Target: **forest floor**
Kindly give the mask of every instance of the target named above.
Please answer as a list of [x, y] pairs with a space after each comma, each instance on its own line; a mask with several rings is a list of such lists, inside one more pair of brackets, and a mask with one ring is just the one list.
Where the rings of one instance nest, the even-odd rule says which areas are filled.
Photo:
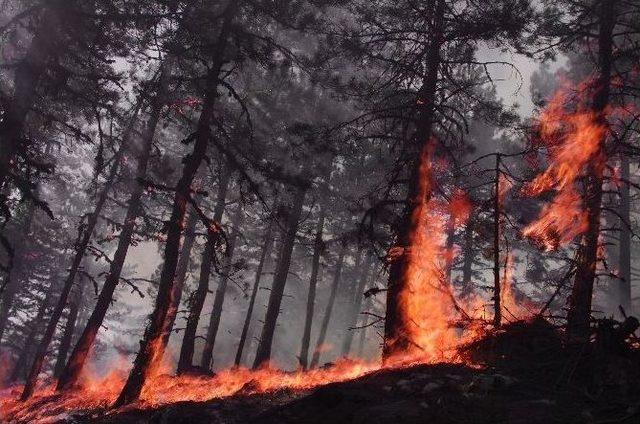
[[249, 394], [250, 386], [231, 397], [204, 402], [184, 402], [168, 405], [152, 410], [135, 410], [96, 417], [96, 410], [91, 416], [68, 416], [64, 422], [135, 423], [222, 423], [229, 424], [334, 423], [391, 424], [412, 423], [535, 424], [564, 423], [640, 423], [640, 357], [635, 349], [615, 343], [605, 349], [597, 342], [568, 348], [547, 324], [514, 324], [514, 325], [469, 347], [467, 353], [477, 365], [446, 364], [420, 365], [402, 369], [377, 371], [352, 381], [331, 384], [309, 391], [280, 390], [264, 394]]

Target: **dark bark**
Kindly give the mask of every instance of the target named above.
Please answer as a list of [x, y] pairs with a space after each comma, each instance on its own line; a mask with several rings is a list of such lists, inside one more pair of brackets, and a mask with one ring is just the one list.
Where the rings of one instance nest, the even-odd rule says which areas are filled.
[[196, 227], [200, 217], [194, 212], [189, 214], [185, 228], [185, 233], [181, 247], [173, 288], [172, 303], [167, 315], [167, 322], [165, 335], [166, 339], [163, 343], [166, 345], [173, 329], [182, 298], [183, 289], [186, 279], [188, 268], [190, 262], [191, 254], [196, 237]]
[[[397, 229], [397, 244], [404, 247], [408, 247], [410, 243], [411, 225], [411, 217], [414, 210], [425, 199], [420, 199], [417, 181], [419, 174], [419, 160], [421, 153], [432, 138], [432, 130], [435, 107], [435, 98], [441, 60], [440, 53], [443, 38], [443, 20], [445, 4], [445, 0], [434, 0], [431, 12], [433, 38], [425, 53], [426, 74], [418, 94], [416, 124], [416, 128], [407, 148], [411, 172], [409, 180], [406, 201], [407, 205]], [[405, 279], [406, 258], [400, 257], [391, 264], [389, 272], [383, 354], [384, 359], [388, 358], [395, 353], [405, 351], [411, 343], [406, 334], [399, 304], [399, 296], [408, 283]]]
[[299, 359], [300, 365], [305, 371], [308, 366], [308, 359], [310, 342], [313, 319], [316, 296], [317, 283], [320, 278], [320, 257], [324, 250], [323, 232], [325, 217], [325, 209], [321, 208], [316, 228], [313, 253], [311, 273], [308, 292], [305, 322]]
[[13, 383], [19, 379], [26, 373], [31, 350], [36, 340], [37, 335], [42, 329], [44, 325], [46, 312], [50, 305], [53, 298], [53, 290], [49, 289], [39, 307], [35, 317], [30, 322], [27, 326], [28, 332], [21, 350], [18, 354], [18, 359], [14, 365], [8, 381], [9, 383]]
[[25, 220], [22, 226], [22, 230], [23, 242], [15, 246], [13, 263], [4, 283], [4, 289], [2, 292], [2, 302], [0, 306], [0, 340], [1, 342], [8, 320], [10, 311], [13, 305], [14, 300], [19, 288], [18, 282], [23, 270], [24, 252], [25, 244], [24, 239], [28, 239], [35, 212], [35, 205], [30, 204]]
[[120, 281], [122, 271], [136, 228], [135, 221], [141, 213], [143, 193], [145, 188], [139, 181], [145, 178], [155, 135], [161, 112], [166, 102], [166, 98], [170, 73], [170, 66], [165, 64], [159, 78], [158, 90], [152, 104], [151, 110], [143, 136], [139, 152], [137, 152], [137, 167], [122, 228], [119, 236], [117, 248], [109, 267], [109, 271], [99, 295], [95, 306], [79, 338], [65, 367], [60, 374], [57, 386], [57, 390], [67, 389], [76, 384], [93, 346], [98, 332], [102, 325], [116, 289]]
[[461, 290], [463, 298], [472, 293], [472, 285], [473, 265], [475, 257], [474, 244], [474, 222], [472, 217], [470, 217], [466, 224], [464, 236], [463, 267], [462, 265], [462, 286]]
[[210, 369], [213, 357], [213, 351], [221, 319], [229, 278], [233, 268], [233, 258], [239, 234], [239, 228], [241, 224], [243, 212], [241, 204], [238, 204], [237, 209], [232, 220], [232, 232], [228, 242], [229, 244], [227, 251], [227, 255], [215, 294], [204, 346], [201, 361], [201, 367], [204, 371]]
[[137, 400], [153, 366], [160, 361], [166, 348], [163, 344], [166, 332], [167, 316], [172, 303], [173, 287], [186, 208], [192, 191], [191, 186], [201, 164], [204, 161], [211, 136], [211, 126], [214, 120], [213, 112], [218, 96], [218, 87], [232, 23], [239, 2], [230, 2], [223, 13], [223, 23], [217, 43], [212, 48], [214, 61], [205, 78], [206, 86], [200, 116], [195, 133], [193, 151], [185, 158], [182, 175], [176, 186], [171, 216], [167, 226], [167, 239], [164, 255], [164, 262], [154, 309], [152, 313], [132, 369], [123, 389], [114, 405], [116, 407], [125, 405]]
[[[576, 257], [576, 272], [571, 295], [569, 299], [569, 308], [567, 318], [567, 329], [570, 336], [580, 339], [587, 339], [590, 334], [590, 325], [593, 291], [598, 255], [598, 242], [600, 231], [601, 208], [603, 191], [602, 167], [597, 164], [596, 155], [589, 167], [589, 172], [586, 179], [586, 189], [584, 199], [584, 203], [587, 210], [587, 229], [582, 238]], [[600, 25], [598, 37], [598, 77], [595, 83], [595, 91], [593, 99], [592, 109], [601, 125], [607, 128], [605, 110], [609, 103], [612, 62], [613, 31], [615, 24], [615, 18], [616, 0], [603, 0], [600, 5], [599, 12]], [[604, 149], [604, 139], [601, 144], [601, 150]]]
[[43, 77], [51, 65], [58, 52], [58, 46], [61, 24], [61, 18], [68, 3], [64, 1], [49, 1], [43, 9], [39, 18], [37, 29], [25, 56], [16, 66], [13, 80], [14, 93], [11, 99], [3, 100], [3, 118], [0, 123], [0, 188], [4, 187], [10, 176], [16, 156], [23, 149], [26, 142], [24, 135], [24, 128], [28, 113], [37, 98], [37, 90]]
[[64, 369], [69, 351], [75, 332], [79, 311], [82, 305], [84, 289], [84, 282], [82, 276], [81, 278], [74, 297], [69, 304], [69, 311], [65, 325], [65, 328], [61, 339], [53, 374], [54, 378], [59, 378]]
[[496, 329], [500, 327], [502, 318], [501, 297], [500, 263], [500, 216], [501, 212], [500, 207], [500, 154], [496, 154], [496, 170], [494, 188], [494, 201], [493, 222], [494, 226], [493, 231], [493, 258], [494, 262], [493, 266], [494, 282], [493, 292], [494, 310], [493, 325]]
[[336, 264], [336, 267], [334, 271], [334, 276], [327, 305], [324, 311], [323, 320], [321, 324], [320, 330], [315, 349], [313, 353], [310, 368], [315, 368], [319, 363], [322, 347], [324, 345], [328, 328], [338, 289], [340, 283], [344, 258], [347, 248], [346, 243], [342, 243]]
[[234, 366], [239, 366], [243, 360], [245, 344], [250, 334], [250, 327], [254, 308], [257, 295], [260, 285], [261, 278], [264, 270], [271, 256], [271, 252], [273, 245], [274, 237], [274, 233], [273, 229], [274, 225], [271, 219], [268, 224], [264, 237], [264, 241], [259, 262], [257, 267], [253, 286], [248, 307], [239, 342], [234, 362]]
[[[452, 251], [454, 245], [455, 237], [455, 220], [451, 216], [447, 223], [446, 232], [446, 248], [448, 252]], [[446, 281], [450, 282], [451, 281], [453, 265], [453, 256], [452, 259], [448, 261], [445, 265], [445, 275]]]
[[34, 359], [21, 396], [23, 401], [29, 398], [32, 394], [58, 323], [67, 304], [69, 295], [74, 285], [77, 274], [102, 210], [105, 204], [117, 174], [125, 147], [128, 143], [134, 120], [133, 117], [125, 132], [122, 144], [113, 160], [106, 180], [99, 195], [92, 213], [88, 215], [87, 223], [75, 246], [75, 252], [70, 269], [55, 307], [52, 313], [45, 331], [38, 345]]
[[[365, 314], [362, 319], [359, 342], [358, 341], [357, 357], [362, 358], [363, 356], [366, 339], [366, 334], [369, 327], [369, 315]], [[377, 278], [378, 270], [379, 269], [374, 263], [372, 270], [369, 282], [369, 286], [373, 287]], [[371, 297], [368, 297], [365, 302], [364, 311], [369, 311], [372, 306], [372, 302]]]
[[[208, 236], [201, 259], [201, 264], [198, 285], [189, 302], [189, 313], [187, 319], [186, 327], [182, 341], [180, 354], [177, 367], [177, 373], [181, 374], [189, 370], [192, 366], [197, 330], [202, 310], [209, 288], [209, 281], [214, 258], [215, 240], [214, 236]], [[218, 184], [218, 190], [216, 203], [213, 218], [215, 222], [221, 222], [225, 209], [227, 194], [231, 173], [229, 169], [225, 167], [222, 172]]]
[[[368, 328], [369, 322], [369, 318], [366, 314], [361, 325], [363, 327], [360, 331], [358, 343], [357, 354], [357, 358], [362, 358], [364, 354], [364, 349], [366, 341], [366, 333]], [[370, 299], [366, 299], [364, 310], [367, 311], [371, 308], [371, 303]]]
[[630, 224], [631, 226], [631, 208], [630, 185], [624, 182], [630, 180], [630, 165], [628, 156], [623, 152], [621, 160], [621, 177], [623, 181], [622, 185], [620, 189], [620, 209], [619, 207], [620, 224], [619, 261], [618, 266], [620, 275], [619, 286], [619, 303], [621, 307], [630, 314], [632, 313], [631, 306], [631, 233]]
[[356, 279], [358, 283], [354, 299], [347, 313], [347, 331], [343, 340], [341, 355], [344, 357], [349, 356], [353, 342], [354, 330], [358, 320], [358, 315], [360, 314], [363, 300], [365, 287], [368, 281], [369, 275], [369, 271], [371, 270], [373, 263], [371, 254], [367, 254], [365, 262]]
[[270, 360], [274, 334], [276, 327], [288, 274], [294, 245], [304, 203], [307, 187], [305, 186], [297, 186], [292, 194], [293, 198], [289, 209], [285, 227], [285, 231], [282, 237], [281, 247], [271, 289], [264, 323], [254, 362], [254, 369], [266, 364]]
[[365, 253], [363, 250], [362, 245], [358, 245], [357, 251], [354, 257], [355, 261], [354, 266], [347, 278], [346, 284], [344, 284], [345, 290], [339, 297], [344, 305], [343, 307], [345, 312], [351, 309], [351, 306], [355, 300], [358, 284], [360, 282], [359, 277], [361, 270], [362, 261]]

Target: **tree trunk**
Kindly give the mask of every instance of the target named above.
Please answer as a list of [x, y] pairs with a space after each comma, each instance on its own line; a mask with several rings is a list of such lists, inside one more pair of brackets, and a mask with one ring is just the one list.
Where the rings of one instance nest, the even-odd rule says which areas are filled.
[[371, 254], [368, 254], [364, 265], [360, 271], [358, 280], [359, 282], [355, 293], [355, 297], [347, 316], [347, 331], [343, 340], [341, 355], [344, 357], [350, 356], [349, 355], [353, 341], [354, 332], [354, 328], [357, 324], [359, 314], [361, 310], [365, 287], [368, 281], [369, 276], [369, 272], [373, 266], [373, 262]]
[[289, 271], [292, 253], [301, 216], [307, 188], [306, 186], [297, 186], [292, 194], [293, 198], [289, 208], [288, 213], [285, 232], [282, 238], [281, 248], [275, 272], [264, 323], [254, 362], [254, 369], [266, 364], [270, 360], [273, 340], [285, 287]]
[[[433, 35], [431, 44], [427, 48], [425, 59], [427, 70], [416, 104], [417, 112], [416, 129], [408, 147], [411, 174], [409, 179], [406, 202], [407, 206], [397, 229], [397, 244], [403, 247], [409, 247], [412, 228], [411, 223], [411, 216], [424, 200], [420, 198], [418, 179], [420, 174], [419, 170], [421, 153], [432, 138], [432, 131], [436, 91], [441, 60], [440, 53], [443, 38], [442, 31], [445, 4], [445, 0], [435, 0], [431, 13], [433, 17]], [[383, 354], [383, 359], [387, 359], [395, 353], [403, 352], [410, 346], [412, 341], [407, 338], [406, 326], [415, 324], [404, 322], [399, 301], [399, 297], [408, 284], [406, 272], [407, 261], [402, 257], [392, 262], [389, 272]]]
[[186, 279], [188, 268], [190, 262], [191, 254], [196, 237], [196, 228], [199, 218], [195, 211], [189, 214], [185, 228], [184, 235], [177, 266], [173, 289], [172, 299], [172, 303], [167, 316], [166, 330], [165, 335], [167, 339], [163, 344], [167, 344], [172, 332], [180, 305], [184, 286]]
[[633, 314], [631, 303], [631, 231], [630, 227], [631, 223], [630, 215], [631, 211], [631, 206], [630, 187], [628, 182], [630, 179], [630, 167], [629, 158], [626, 153], [623, 153], [621, 159], [621, 177], [623, 181], [620, 190], [620, 231], [619, 254], [619, 261], [618, 266], [620, 275], [619, 286], [619, 304], [629, 315]]
[[232, 220], [232, 231], [231, 236], [228, 241], [229, 245], [225, 262], [215, 295], [204, 347], [201, 360], [201, 368], [204, 370], [209, 370], [211, 366], [213, 355], [213, 351], [221, 318], [228, 282], [233, 266], [233, 257], [239, 233], [239, 227], [241, 224], [243, 211], [240, 202]]
[[80, 282], [79, 282], [75, 296], [69, 303], [69, 312], [58, 351], [58, 354], [54, 368], [54, 378], [59, 378], [63, 371], [66, 363], [67, 357], [75, 332], [79, 311], [82, 304], [84, 292], [84, 282], [82, 276]]
[[[602, 140], [599, 151], [594, 155], [587, 178], [584, 202], [587, 210], [587, 229], [582, 238], [576, 257], [576, 272], [571, 295], [569, 299], [569, 309], [567, 317], [567, 329], [570, 336], [582, 340], [588, 339], [590, 335], [590, 324], [593, 289], [598, 256], [598, 244], [600, 232], [601, 205], [603, 192], [602, 187], [602, 167], [595, 163], [597, 155], [602, 152], [606, 140]], [[613, 31], [615, 24], [615, 12], [616, 0], [602, 0], [599, 11], [600, 25], [598, 40], [598, 60], [599, 72], [595, 87], [595, 91], [592, 109], [601, 125], [607, 127], [605, 110], [609, 102], [613, 37]]]
[[38, 309], [36, 315], [27, 327], [29, 330], [22, 349], [19, 353], [17, 362], [15, 363], [8, 381], [10, 383], [17, 381], [27, 370], [28, 362], [30, 354], [29, 353], [35, 342], [37, 336], [44, 324], [45, 314], [50, 305], [53, 295], [52, 287], [50, 287]]
[[325, 217], [325, 207], [320, 208], [320, 214], [316, 228], [311, 272], [307, 302], [305, 322], [299, 359], [301, 368], [306, 371], [308, 365], [308, 359], [311, 333], [315, 304], [317, 283], [320, 278], [320, 257], [324, 250], [323, 232]]
[[47, 2], [39, 20], [38, 27], [24, 58], [18, 64], [15, 68], [13, 85], [15, 90], [12, 98], [3, 102], [3, 118], [0, 122], [0, 190], [7, 183], [17, 155], [27, 140], [23, 137], [24, 127], [28, 112], [36, 100], [39, 83], [57, 54], [59, 34], [63, 19], [59, 19], [64, 15], [65, 1]]
[[[197, 330], [202, 310], [209, 288], [209, 281], [211, 272], [212, 264], [214, 258], [215, 240], [214, 236], [208, 236], [201, 259], [201, 264], [198, 285], [189, 302], [189, 313], [183, 338], [177, 368], [177, 373], [181, 374], [189, 370], [192, 366]], [[232, 171], [225, 166], [221, 173], [218, 189], [216, 204], [214, 211], [214, 222], [221, 222], [225, 209], [227, 192]]]
[[270, 257], [274, 239], [273, 225], [273, 221], [270, 220], [267, 227], [261, 254], [256, 271], [255, 278], [247, 311], [240, 338], [239, 343], [234, 362], [235, 367], [240, 365], [243, 359], [244, 347], [249, 335], [249, 331], [254, 307], [263, 271]]
[[70, 388], [76, 384], [93, 346], [98, 332], [102, 325], [116, 289], [119, 283], [123, 267], [135, 232], [136, 220], [140, 214], [142, 205], [142, 200], [145, 188], [140, 180], [145, 178], [155, 135], [161, 112], [165, 104], [171, 70], [169, 65], [165, 62], [159, 78], [158, 91], [152, 103], [152, 107], [143, 137], [138, 157], [134, 184], [131, 190], [127, 209], [115, 254], [109, 266], [109, 270], [93, 311], [84, 328], [65, 367], [60, 374], [56, 390], [62, 390]]
[[[75, 278], [98, 221], [99, 216], [107, 200], [118, 171], [123, 153], [133, 129], [133, 116], [123, 136], [123, 142], [114, 158], [106, 180], [98, 198], [93, 212], [88, 216], [88, 220], [80, 238], [76, 241], [75, 252], [69, 273], [65, 281], [57, 303], [53, 311], [46, 329], [40, 341], [29, 373], [21, 397], [23, 401], [29, 398], [33, 392], [50, 344], [61, 316], [67, 304], [68, 298], [75, 282]], [[136, 109], [134, 116], [138, 113]]]
[[348, 276], [344, 285], [344, 293], [338, 295], [338, 297], [344, 304], [343, 310], [348, 313], [355, 301], [359, 280], [359, 275], [361, 271], [361, 267], [365, 252], [363, 250], [362, 245], [358, 244], [357, 252], [354, 256], [355, 260], [353, 269], [348, 274]]
[[[453, 248], [455, 239], [455, 220], [450, 215], [446, 228], [446, 251], [451, 252]], [[445, 267], [445, 278], [447, 282], [451, 282], [453, 267], [453, 254], [450, 259], [446, 262]]]
[[[357, 357], [361, 358], [363, 357], [364, 349], [366, 338], [366, 333], [368, 328], [369, 322], [369, 315], [364, 315], [364, 317], [361, 325], [362, 327], [359, 340], [357, 352]], [[379, 268], [374, 264], [372, 268], [372, 271], [369, 283], [369, 286], [374, 286]], [[368, 311], [372, 305], [371, 297], [366, 299], [364, 311]]]
[[472, 291], [472, 285], [473, 265], [475, 257], [474, 246], [473, 247], [474, 226], [473, 219], [471, 216], [466, 224], [464, 238], [464, 253], [462, 273], [462, 289], [461, 287], [462, 297], [468, 296]]
[[8, 320], [10, 311], [13, 305], [14, 300], [19, 288], [18, 280], [22, 273], [23, 268], [25, 241], [30, 238], [31, 227], [35, 213], [35, 205], [30, 204], [21, 233], [23, 234], [23, 242], [17, 245], [14, 250], [14, 259], [10, 270], [6, 277], [7, 278], [4, 282], [4, 289], [2, 292], [2, 300], [0, 312], [0, 340], [1, 342]]
[[494, 226], [493, 231], [493, 256], [494, 262], [493, 266], [494, 282], [493, 292], [494, 308], [493, 326], [496, 328], [500, 327], [502, 318], [501, 301], [500, 257], [500, 185], [500, 156], [499, 152], [496, 156], [496, 171], [494, 187], [494, 201], [493, 222]]
[[323, 321], [322, 321], [318, 338], [315, 349], [312, 356], [312, 360], [310, 364], [310, 368], [314, 368], [318, 365], [323, 345], [324, 345], [329, 324], [338, 289], [340, 282], [345, 253], [347, 245], [343, 242], [341, 245], [339, 255], [337, 259], [335, 271], [327, 306], [324, 312]]
[[150, 373], [161, 360], [166, 347], [163, 342], [166, 332], [167, 316], [172, 303], [173, 287], [186, 208], [192, 190], [191, 185], [205, 156], [210, 142], [214, 108], [218, 94], [217, 90], [228, 42], [232, 22], [239, 2], [229, 2], [223, 14], [224, 20], [218, 40], [213, 49], [214, 62], [206, 76], [206, 90], [203, 101], [202, 109], [195, 134], [193, 152], [184, 159], [183, 173], [177, 184], [171, 216], [167, 226], [167, 239], [164, 256], [164, 261], [155, 306], [128, 379], [114, 405], [116, 407], [128, 404], [138, 399], [146, 380]]

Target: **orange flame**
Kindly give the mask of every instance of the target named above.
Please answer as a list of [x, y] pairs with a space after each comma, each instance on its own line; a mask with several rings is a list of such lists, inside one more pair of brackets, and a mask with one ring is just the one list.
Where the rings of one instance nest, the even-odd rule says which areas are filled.
[[514, 264], [513, 255], [510, 251], [506, 256], [503, 274], [501, 281], [501, 291], [500, 295], [501, 299], [501, 306], [503, 310], [503, 314], [507, 319], [509, 321], [525, 319], [531, 318], [535, 313], [535, 305], [529, 298], [517, 299], [513, 287], [513, 276]]
[[459, 226], [464, 225], [467, 221], [471, 213], [472, 205], [465, 192], [461, 188], [456, 188], [453, 193], [449, 202], [449, 212], [451, 216], [451, 222], [455, 227]]
[[[546, 148], [550, 157], [550, 166], [522, 189], [524, 193], [531, 196], [538, 196], [548, 191], [552, 191], [556, 193], [552, 202], [545, 205], [536, 221], [528, 225], [523, 231], [524, 235], [533, 239], [539, 243], [547, 250], [553, 250], [571, 241], [586, 230], [587, 219], [580, 195], [576, 187], [577, 180], [584, 176], [587, 166], [593, 166], [597, 169], [602, 169], [605, 163], [601, 147], [606, 134], [606, 129], [599, 118], [598, 114], [590, 110], [584, 99], [579, 98], [575, 106], [570, 109], [571, 99], [569, 87], [565, 84], [563, 88], [556, 93], [540, 115], [538, 122], [540, 141]], [[588, 83], [583, 83], [577, 90], [582, 92]]]
[[501, 173], [499, 174], [498, 193], [498, 200], [500, 205], [503, 205], [507, 194], [512, 188], [513, 184], [505, 174]]
[[445, 270], [451, 257], [446, 248], [446, 236], [447, 214], [456, 225], [465, 221], [469, 214], [471, 206], [460, 190], [455, 193], [451, 202], [447, 204], [432, 195], [434, 176], [431, 159], [433, 146], [433, 141], [423, 149], [418, 173], [417, 192], [410, 221], [409, 247], [405, 249], [404, 286], [398, 296], [402, 334], [409, 342], [406, 351], [398, 353], [391, 361], [417, 361], [421, 362], [454, 361], [457, 355], [456, 350], [465, 340], [461, 338], [453, 324], [459, 318], [450, 283], [445, 277]]
[[[450, 283], [446, 279], [445, 270], [451, 257], [446, 246], [446, 227], [451, 224], [462, 225], [469, 215], [472, 206], [461, 190], [456, 190], [449, 203], [430, 195], [434, 178], [431, 157], [431, 142], [421, 155], [418, 181], [419, 195], [411, 219], [410, 246], [395, 255], [407, 255], [406, 277], [409, 283], [399, 297], [402, 310], [401, 319], [412, 343], [405, 352], [401, 352], [385, 364], [386, 368], [402, 367], [407, 362], [432, 363], [442, 361], [461, 362], [456, 349], [478, 336], [480, 328], [470, 328], [461, 335], [454, 324], [460, 316]], [[153, 366], [138, 402], [125, 408], [150, 408], [182, 401], [205, 401], [240, 394], [263, 393], [283, 388], [306, 390], [330, 383], [350, 380], [380, 369], [381, 363], [341, 358], [330, 368], [305, 371], [285, 372], [268, 366], [257, 370], [233, 368], [220, 371], [214, 376], [170, 376], [168, 364], [160, 359], [163, 348], [154, 344], [151, 350], [158, 355], [152, 361]], [[116, 366], [114, 371], [103, 378], [86, 373], [82, 376], [80, 389], [55, 394], [55, 384], [43, 384], [27, 402], [17, 402], [21, 387], [15, 386], [0, 393], [0, 414], [20, 422], [35, 421], [41, 422], [54, 421], [71, 411], [86, 410], [94, 414], [104, 414], [117, 397], [126, 379], [124, 367]], [[477, 298], [470, 301], [476, 304]]]
[[[317, 369], [304, 372], [300, 371], [290, 373], [268, 367], [258, 370], [251, 370], [244, 368], [225, 369], [214, 376], [181, 376], [175, 377], [167, 374], [155, 375], [149, 378], [139, 401], [127, 408], [151, 408], [182, 401], [192, 401], [201, 402], [231, 396], [240, 393], [246, 394], [263, 393], [283, 388], [298, 390], [305, 390], [330, 383], [354, 379], [379, 368], [378, 364], [342, 359], [328, 369]], [[17, 401], [21, 389], [19, 385], [0, 391], [0, 416], [19, 422], [57, 422], [62, 415], [74, 411], [91, 410], [98, 414], [104, 412], [116, 399], [126, 378], [126, 373], [118, 371], [101, 378], [85, 376], [83, 388], [62, 393], [55, 393], [55, 384], [40, 386], [35, 394], [26, 402]]]

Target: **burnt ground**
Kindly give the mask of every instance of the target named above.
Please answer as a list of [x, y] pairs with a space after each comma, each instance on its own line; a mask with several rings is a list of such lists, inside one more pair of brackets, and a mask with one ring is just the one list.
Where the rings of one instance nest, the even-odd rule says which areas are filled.
[[578, 423], [640, 423], [640, 355], [631, 348], [618, 345], [604, 349], [595, 342], [578, 346], [565, 346], [548, 325], [527, 323], [513, 326], [470, 347], [466, 353], [477, 362], [485, 363], [481, 369], [452, 364], [424, 365], [398, 370], [382, 370], [352, 381], [327, 385], [307, 392], [280, 391], [262, 395], [247, 395], [240, 393], [232, 397], [199, 403], [186, 402], [165, 406], [155, 410], [133, 411], [95, 418], [83, 417], [68, 418], [66, 422], [131, 423], [223, 423], [228, 424], [253, 423], [260, 424], [303, 423], [406, 424], [418, 423], [521, 424]]

